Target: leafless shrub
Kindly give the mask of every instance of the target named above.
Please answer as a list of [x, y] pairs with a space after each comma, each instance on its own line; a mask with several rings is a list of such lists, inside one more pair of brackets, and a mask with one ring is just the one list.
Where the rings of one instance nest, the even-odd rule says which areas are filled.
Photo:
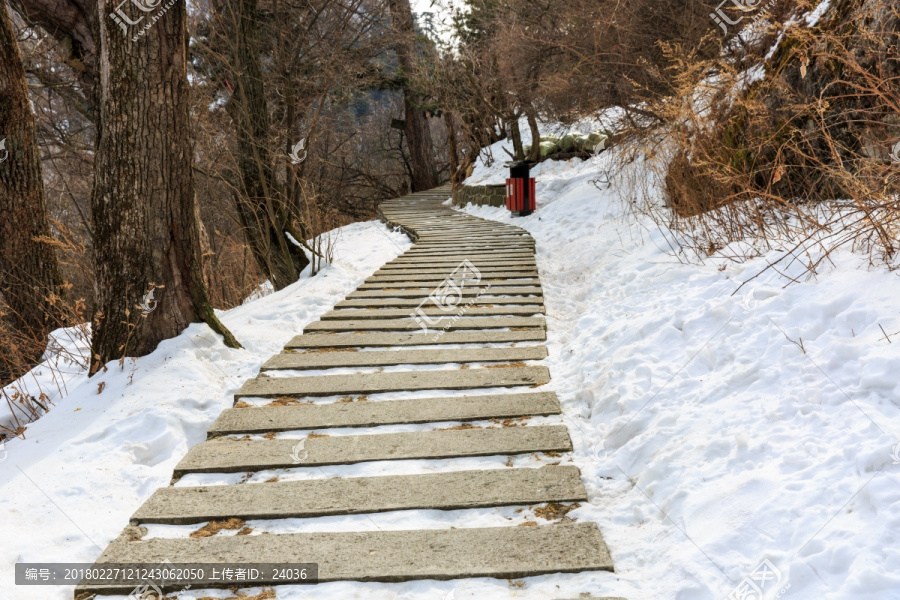
[[[85, 298], [77, 296], [75, 285], [66, 282], [64, 297], [54, 296], [49, 300], [53, 310], [47, 315], [52, 332], [47, 340], [40, 342], [29, 336], [8, 326], [4, 314], [12, 309], [0, 300], [0, 387], [0, 396], [12, 415], [11, 423], [0, 423], [0, 435], [23, 435], [28, 424], [50, 410], [56, 400], [68, 394], [67, 382], [72, 376], [85, 372], [89, 364], [90, 328], [87, 323]], [[69, 231], [59, 223], [54, 223], [60, 236], [47, 242], [55, 244], [66, 274], [78, 276], [88, 267], [85, 247], [74, 241]], [[33, 361], [33, 356], [43, 356], [37, 366]]]
[[[675, 44], [662, 45], [669, 63], [674, 92], [647, 105], [662, 121], [645, 131], [635, 152], [648, 160], [654, 178], [636, 188], [636, 206], [669, 231], [675, 253], [700, 259], [715, 254], [738, 262], [776, 248], [782, 252], [771, 268], [813, 273], [836, 247], [845, 246], [868, 253], [873, 263], [896, 265], [900, 219], [900, 165], [892, 164], [890, 150], [900, 139], [900, 42], [896, 3], [859, 1], [840, 4], [828, 11], [816, 27], [807, 27], [803, 16], [812, 8], [809, 3], [798, 5], [791, 25], [767, 25], [740, 54], [724, 54], [711, 60]], [[652, 199], [662, 191], [665, 206]]]

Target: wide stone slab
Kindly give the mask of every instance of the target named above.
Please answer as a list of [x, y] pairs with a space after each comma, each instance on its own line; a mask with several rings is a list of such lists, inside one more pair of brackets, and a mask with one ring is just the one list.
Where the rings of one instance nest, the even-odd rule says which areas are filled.
[[459, 236], [434, 238], [430, 236], [422, 238], [408, 251], [428, 249], [446, 249], [463, 248], [467, 250], [471, 248], [484, 248], [493, 249], [499, 247], [523, 247], [533, 249], [535, 244], [533, 239], [522, 236], [509, 236], [501, 234], [488, 234], [474, 235], [468, 236]]
[[[392, 264], [406, 260], [409, 261], [427, 261], [431, 260], [446, 261], [458, 259], [460, 261], [467, 259], [474, 261], [481, 259], [494, 259], [520, 256], [529, 258], [534, 256], [534, 250], [531, 248], [518, 248], [520, 249], [498, 250], [481, 250], [475, 249], [469, 250], [465, 249], [453, 250], [426, 250], [420, 251], [410, 250], [402, 254], [391, 260], [388, 264]], [[437, 256], [429, 257], [425, 254], [437, 254]]]
[[[481, 577], [511, 579], [552, 573], [600, 570], [613, 571], [613, 566], [609, 552], [596, 523], [561, 523], [547, 526], [444, 529], [232, 536], [191, 539], [153, 539], [133, 542], [117, 541], [110, 544], [97, 561], [96, 567], [108, 563], [135, 563], [158, 564], [165, 560], [175, 563], [216, 563], [233, 565], [240, 563], [318, 563], [318, 582], [345, 581], [397, 582], [422, 579], [441, 580]], [[90, 592], [129, 594], [132, 586], [78, 586], [75, 593]], [[285, 584], [293, 581], [259, 581], [254, 584]]]
[[483, 247], [487, 248], [506, 247], [528, 247], [533, 248], [535, 243], [533, 239], [525, 236], [517, 235], [513, 236], [509, 235], [494, 234], [492, 235], [450, 236], [435, 237], [429, 236], [421, 239], [410, 250], [434, 249], [473, 248]]
[[461, 249], [467, 251], [474, 248], [483, 248], [491, 250], [498, 248], [533, 248], [535, 244], [533, 239], [520, 236], [515, 237], [501, 236], [500, 235], [490, 238], [483, 238], [479, 240], [474, 239], [450, 241], [441, 241], [421, 240], [410, 248], [406, 253], [436, 249], [439, 250], [450, 250]]
[[391, 424], [411, 424], [446, 421], [464, 421], [525, 416], [560, 414], [560, 407], [556, 395], [551, 392], [479, 395], [412, 399], [406, 400], [341, 402], [284, 406], [268, 406], [252, 408], [234, 408], [223, 411], [207, 432], [212, 437], [225, 434], [258, 433], [343, 427], [364, 427]]
[[452, 510], [551, 502], [585, 501], [587, 497], [578, 468], [573, 466], [550, 466], [541, 468], [494, 469], [393, 476], [384, 476], [264, 483], [259, 484], [188, 487], [169, 487], [158, 489], [130, 519], [141, 523], [183, 525], [219, 519], [239, 518], [244, 520], [302, 518], [420, 509]]
[[402, 256], [408, 256], [420, 254], [434, 253], [489, 254], [505, 252], [533, 252], [534, 248], [534, 241], [524, 241], [506, 242], [456, 243], [457, 244], [449, 243], [441, 245], [429, 244], [417, 244], [402, 254]]
[[[446, 277], [442, 278], [423, 280], [407, 278], [403, 281], [389, 282], [379, 282], [379, 281], [364, 283], [358, 286], [357, 290], [386, 289], [406, 289], [415, 288], [432, 289], [446, 281]], [[478, 280], [474, 278], [468, 278], [464, 280], [467, 286], [475, 285], [482, 287], [487, 285], [503, 287], [514, 286], [531, 286], [540, 285], [540, 279], [533, 277], [498, 278], [485, 276]]]
[[455, 258], [443, 257], [432, 258], [422, 257], [418, 258], [401, 255], [393, 260], [382, 265], [381, 269], [391, 268], [404, 264], [411, 265], [432, 266], [436, 264], [451, 264], [459, 265], [465, 260], [469, 260], [472, 264], [491, 266], [495, 264], [512, 264], [534, 262], [535, 258], [534, 254], [530, 254], [526, 256], [514, 257], [501, 257], [493, 255], [483, 256], [460, 256]]
[[513, 331], [499, 330], [463, 331], [458, 332], [450, 331], [442, 334], [438, 332], [420, 333], [392, 333], [388, 332], [341, 334], [327, 333], [299, 335], [286, 344], [286, 348], [326, 348], [406, 346], [448, 344], [520, 342], [527, 341], [546, 341], [546, 330], [537, 328]]
[[[436, 306], [430, 302], [423, 302], [419, 299], [413, 298], [367, 298], [361, 299], [342, 300], [334, 305], [336, 309], [348, 308], [417, 307], [421, 305], [423, 309]], [[543, 305], [543, 296], [495, 296], [467, 297], [463, 304], [470, 307], [479, 306], [524, 305]]]
[[[418, 311], [414, 312], [408, 309], [370, 309], [343, 309], [330, 311], [321, 316], [321, 320], [345, 320], [399, 318], [408, 318], [412, 314], [418, 314]], [[482, 316], [527, 315], [541, 314], [545, 312], [544, 307], [539, 305], [519, 306], [481, 306], [473, 305], [466, 309], [465, 316], [469, 317]], [[447, 316], [447, 311], [433, 306], [419, 308], [426, 316]]]
[[[456, 318], [452, 314], [432, 319], [433, 323], [427, 323], [431, 328], [445, 330], [465, 330], [511, 328], [520, 327], [545, 327], [546, 323], [543, 317], [467, 317]], [[418, 321], [410, 318], [399, 318], [395, 319], [324, 320], [311, 323], [305, 327], [304, 331], [314, 332], [327, 331], [345, 332], [350, 331], [416, 331], [421, 330], [422, 326]]]
[[479, 348], [373, 351], [302, 352], [284, 353], [273, 356], [263, 364], [262, 370], [276, 370], [325, 369], [339, 367], [376, 367], [398, 365], [459, 363], [540, 360], [547, 357], [547, 349], [543, 346], [522, 346], [524, 347]]
[[402, 255], [398, 258], [386, 263], [386, 265], [424, 265], [448, 263], [455, 263], [459, 264], [467, 260], [476, 265], [482, 263], [489, 263], [523, 261], [534, 260], [534, 254], [528, 250], [528, 252], [504, 253], [468, 254], [464, 253], [429, 256], [414, 256]]
[[[462, 260], [440, 260], [434, 261], [413, 260], [395, 263], [387, 263], [380, 268], [379, 272], [385, 273], [389, 271], [404, 270], [444, 270], [449, 268], [452, 272], [462, 264]], [[513, 269], [523, 267], [533, 270], [537, 268], [535, 258], [529, 258], [470, 260], [480, 271], [487, 268], [498, 268]]]
[[385, 434], [309, 437], [302, 439], [248, 440], [229, 438], [218, 438], [193, 446], [175, 468], [176, 478], [191, 472], [240, 472], [270, 469], [359, 463], [363, 462], [414, 459], [430, 459], [519, 454], [537, 452], [568, 452], [573, 448], [566, 427], [562, 425], [547, 426], [505, 427], [482, 429], [453, 429]]
[[400, 372], [292, 377], [259, 377], [247, 380], [235, 394], [235, 398], [248, 397], [311, 396], [324, 396], [346, 394], [370, 394], [403, 391], [432, 390], [444, 389], [453, 390], [500, 387], [533, 386], [546, 384], [550, 379], [549, 370], [542, 366], [526, 367], [508, 367], [468, 369], [406, 371]]
[[[542, 288], [538, 286], [494, 286], [487, 288], [480, 286], [465, 287], [452, 293], [455, 295], [464, 297], [477, 296], [481, 297], [499, 295], [533, 295], [542, 293]], [[387, 297], [406, 298], [429, 298], [428, 290], [418, 290], [390, 289], [392, 290], [366, 290], [354, 292], [348, 295], [347, 299], [364, 298], [383, 298]]]
[[[437, 284], [445, 280], [448, 275], [452, 273], [452, 269], [433, 273], [413, 273], [397, 275], [386, 275], [380, 274], [374, 275], [368, 278], [363, 285], [373, 284], [394, 283], [402, 284], [409, 282], [421, 283], [425, 282]], [[537, 279], [537, 272], [533, 270], [528, 271], [519, 271], [481, 272], [482, 281], [492, 281], [506, 279]]]
[[505, 247], [498, 246], [490, 248], [484, 247], [433, 249], [410, 250], [403, 254], [401, 258], [411, 258], [418, 259], [422, 257], [472, 256], [506, 256], [519, 255], [530, 256], [534, 254], [534, 248], [525, 246], [513, 247]]
[[[435, 266], [401, 268], [403, 267], [389, 268], [383, 267], [374, 273], [373, 277], [389, 276], [394, 277], [398, 276], [443, 274], [447, 275], [453, 272], [459, 264], [454, 264], [453, 266], [443, 267], [433, 267]], [[480, 265], [479, 270], [483, 276], [493, 275], [496, 273], [513, 272], [518, 276], [519, 273], [536, 273], [537, 269], [532, 260], [532, 265], [504, 265], [488, 266]]]

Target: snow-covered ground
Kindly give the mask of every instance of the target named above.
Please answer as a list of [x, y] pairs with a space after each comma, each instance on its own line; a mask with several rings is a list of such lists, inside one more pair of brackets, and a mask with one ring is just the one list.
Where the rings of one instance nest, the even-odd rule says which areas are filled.
[[[331, 308], [385, 262], [411, 247], [407, 237], [375, 221], [342, 227], [334, 261], [312, 279], [305, 272], [299, 282], [279, 292], [259, 298], [219, 315], [246, 349], [229, 350], [206, 325], [193, 324], [179, 337], [163, 342], [152, 355], [126, 362], [123, 368], [111, 362], [108, 371], [88, 379], [82, 369], [67, 376], [65, 397], [57, 398], [50, 412], [27, 427], [25, 438], [7, 441], [0, 457], [0, 600], [72, 600], [72, 587], [14, 586], [13, 570], [16, 562], [92, 562], [111, 539], [119, 535], [133, 512], [158, 487], [168, 485], [175, 465], [190, 447], [206, 439], [206, 431], [218, 414], [233, 403], [233, 394], [243, 381], [256, 375], [262, 362], [280, 349], [306, 325]], [[47, 377], [46, 366], [38, 377]]]
[[[831, 255], [835, 264], [816, 279], [790, 284], [769, 270], [732, 296], [740, 284], [761, 272], [773, 254], [739, 265], [712, 257], [704, 264], [682, 264], [664, 251], [668, 244], [654, 224], [629, 215], [622, 199], [627, 187], [616, 175], [602, 192], [592, 183], [608, 166], [611, 154], [587, 161], [545, 162], [537, 168], [538, 211], [516, 219], [500, 208], [468, 207], [471, 214], [521, 225], [534, 235], [547, 307], [550, 384], [562, 401], [564, 416], [527, 420], [527, 424], [566, 423], [576, 450], [569, 456], [532, 455], [515, 458], [515, 466], [537, 466], [557, 461], [579, 465], [591, 499], [567, 517], [598, 522], [612, 554], [617, 572], [550, 575], [513, 581], [488, 579], [390, 584], [339, 583], [278, 588], [278, 599], [442, 600], [575, 598], [584, 593], [630, 599], [719, 600], [765, 574], [763, 598], [739, 594], [732, 598], [767, 600], [774, 598], [872, 600], [900, 598], [900, 467], [898, 389], [900, 382], [900, 279], [888, 271], [867, 268], [867, 259], [842, 250]], [[357, 285], [366, 275], [410, 245], [406, 239], [375, 222], [344, 227], [338, 261], [316, 277], [222, 314], [223, 319], [248, 350], [227, 350], [205, 326], [194, 326], [147, 357], [89, 380], [79, 375], [69, 384], [69, 395], [27, 430], [27, 439], [8, 443], [9, 456], [1, 465], [0, 509], [5, 540], [0, 554], [0, 600], [71, 598], [71, 588], [14, 588], [11, 574], [15, 561], [91, 562], [125, 524], [129, 516], [154, 489], [168, 483], [173, 467], [231, 399], [231, 393], [292, 336]], [[411, 511], [346, 517], [249, 522], [255, 533], [517, 525], [540, 517], [510, 507], [468, 511]], [[277, 474], [280, 480], [504, 467], [506, 456], [436, 461], [404, 461], [259, 473], [246, 483], [254, 486]], [[494, 147], [494, 165], [478, 164], [471, 182], [503, 181], [505, 153]], [[185, 476], [177, 485], [237, 484], [242, 474]], [[182, 537], [197, 527], [152, 526], [147, 537]], [[233, 597], [227, 590], [179, 593], [180, 600]], [[379, 432], [429, 429], [449, 424], [379, 427]], [[353, 430], [329, 430], [329, 435], [353, 434]]]
[[[724, 599], [767, 559], [770, 575], [761, 598], [876, 600], [900, 598], [900, 448], [897, 437], [900, 432], [900, 280], [896, 273], [868, 267], [868, 258], [841, 249], [832, 254], [833, 265], [814, 279], [793, 283], [769, 270], [734, 293], [781, 254], [776, 251], [740, 265], [713, 256], [702, 265], [680, 263], [664, 250], [669, 245], [654, 223], [629, 216], [624, 208], [627, 182], [613, 175], [610, 187], [602, 192], [591, 182], [611, 167], [611, 156], [601, 155], [589, 161], [546, 162], [536, 167], [538, 210], [527, 218], [513, 218], [503, 209], [469, 206], [468, 213], [523, 226], [535, 237], [548, 315], [549, 366], [573, 437], [576, 464], [581, 467], [592, 501], [568, 516], [598, 522], [611, 549], [617, 576], [588, 591], [629, 598]], [[471, 180], [494, 182], [503, 177], [503, 166], [479, 163]]]

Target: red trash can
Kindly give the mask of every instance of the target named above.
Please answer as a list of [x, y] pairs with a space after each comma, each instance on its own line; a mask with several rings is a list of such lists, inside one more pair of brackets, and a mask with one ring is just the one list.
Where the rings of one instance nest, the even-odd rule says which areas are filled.
[[516, 216], [526, 216], [531, 214], [536, 208], [535, 179], [530, 177], [530, 167], [532, 163], [525, 161], [510, 163], [510, 177], [506, 181], [506, 207]]

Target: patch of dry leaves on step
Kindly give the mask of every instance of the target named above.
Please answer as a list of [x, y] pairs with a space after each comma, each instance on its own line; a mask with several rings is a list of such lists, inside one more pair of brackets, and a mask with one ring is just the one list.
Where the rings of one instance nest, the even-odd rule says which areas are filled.
[[[549, 503], [533, 508], [534, 515], [549, 521], [573, 521], [566, 516], [572, 510], [581, 506], [579, 502], [568, 504], [553, 502]], [[538, 522], [529, 520], [518, 524], [518, 526], [538, 526]], [[524, 508], [519, 508], [514, 512], [519, 513], [524, 512]]]
[[190, 538], [200, 538], [211, 537], [223, 530], [239, 530], [236, 535], [247, 535], [253, 531], [253, 529], [245, 526], [245, 521], [237, 518], [230, 518], [228, 519], [211, 521], [199, 529], [189, 534]]

